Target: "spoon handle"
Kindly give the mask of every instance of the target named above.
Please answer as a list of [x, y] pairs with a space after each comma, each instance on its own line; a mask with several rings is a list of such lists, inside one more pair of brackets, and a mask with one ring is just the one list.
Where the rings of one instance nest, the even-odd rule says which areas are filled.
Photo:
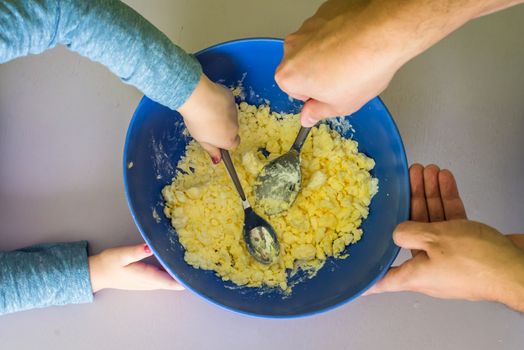
[[223, 161], [228, 172], [243, 202], [247, 201], [246, 200], [246, 197], [242, 187], [233, 163], [229, 153], [227, 150], [221, 149], [220, 149]]
[[299, 153], [311, 129], [311, 127], [301, 127], [295, 140], [293, 146], [292, 144], [292, 149], [293, 149]]

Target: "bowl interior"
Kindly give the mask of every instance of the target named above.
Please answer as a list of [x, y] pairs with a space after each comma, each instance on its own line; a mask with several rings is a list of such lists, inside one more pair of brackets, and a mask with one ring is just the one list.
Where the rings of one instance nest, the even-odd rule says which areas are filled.
[[[372, 201], [368, 218], [363, 223], [364, 236], [358, 243], [348, 248], [350, 256], [343, 260], [329, 259], [314, 278], [305, 280], [295, 286], [292, 295], [284, 298], [278, 291], [250, 288], [240, 288], [223, 281], [212, 272], [193, 268], [184, 261], [184, 250], [178, 241], [176, 233], [163, 213], [163, 201], [160, 191], [175, 176], [176, 166], [190, 138], [183, 135], [184, 127], [179, 114], [144, 97], [137, 108], [129, 127], [124, 153], [124, 176], [126, 192], [133, 217], [143, 236], [165, 268], [188, 288], [206, 299], [229, 309], [253, 315], [276, 317], [287, 317], [305, 315], [327, 310], [359, 295], [383, 275], [395, 258], [399, 249], [392, 241], [391, 234], [397, 224], [408, 219], [409, 207], [409, 182], [406, 157], [399, 133], [388, 111], [379, 98], [373, 99], [349, 119], [354, 131], [347, 127], [347, 123], [333, 124], [346, 137], [351, 137], [359, 142], [359, 150], [375, 159], [377, 165], [371, 174], [379, 179], [379, 191]], [[255, 105], [268, 100], [275, 111], [296, 112], [300, 110], [300, 103], [289, 99], [278, 87], [273, 78], [275, 70], [282, 57], [283, 41], [275, 39], [247, 39], [217, 45], [196, 54], [206, 74], [213, 80], [231, 86], [243, 83], [246, 101]]]

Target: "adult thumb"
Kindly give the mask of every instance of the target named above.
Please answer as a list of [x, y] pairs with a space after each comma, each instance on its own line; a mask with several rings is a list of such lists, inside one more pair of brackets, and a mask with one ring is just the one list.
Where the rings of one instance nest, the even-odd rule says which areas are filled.
[[427, 257], [422, 254], [417, 254], [416, 256], [397, 267], [390, 268], [383, 278], [380, 280], [367, 291], [363, 295], [369, 295], [388, 292], [415, 291], [417, 284], [416, 280], [417, 276], [415, 272], [421, 264], [423, 264], [427, 261]]
[[337, 115], [331, 106], [325, 103], [312, 99], [308, 99], [305, 103], [302, 109], [301, 116], [301, 122], [302, 126], [307, 127], [312, 127], [321, 120], [326, 118], [333, 117]]

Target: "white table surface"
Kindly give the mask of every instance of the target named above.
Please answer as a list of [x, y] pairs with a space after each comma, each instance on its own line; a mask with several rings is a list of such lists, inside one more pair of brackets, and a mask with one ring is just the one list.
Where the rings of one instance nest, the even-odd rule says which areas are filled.
[[[0, 66], [0, 249], [7, 250], [42, 242], [88, 239], [93, 252], [112, 246], [142, 242], [128, 211], [122, 185], [121, 156], [127, 125], [141, 95], [137, 90], [121, 83], [104, 68], [61, 47], [40, 55], [16, 60]], [[412, 293], [389, 294], [362, 298], [328, 313], [298, 320], [269, 320], [246, 317], [214, 307], [191, 293], [104, 291], [96, 295], [95, 303], [29, 311], [0, 317], [0, 349], [242, 349], [283, 348], [322, 349], [522, 349], [524, 345], [524, 316], [495, 303], [439, 300]], [[470, 217], [487, 223], [505, 232], [524, 232], [524, 15], [524, 5], [472, 22], [401, 69], [383, 97], [400, 127], [410, 162], [436, 163], [454, 170]], [[234, 0], [133, 0], [127, 2], [188, 51], [194, 51], [225, 40], [253, 36], [281, 37], [297, 28], [304, 18], [313, 12], [321, 1]], [[396, 263], [408, 256], [404, 251]]]

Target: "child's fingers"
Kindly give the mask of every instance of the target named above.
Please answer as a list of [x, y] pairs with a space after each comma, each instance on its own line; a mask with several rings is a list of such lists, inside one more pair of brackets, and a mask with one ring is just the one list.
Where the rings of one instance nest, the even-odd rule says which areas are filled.
[[[217, 147], [210, 144], [206, 142], [199, 142], [202, 147], [210, 156], [212, 161], [215, 165], [219, 163], [222, 160], [220, 148]], [[239, 146], [240, 140], [240, 136], [237, 135], [233, 141], [228, 144], [228, 147], [221, 147], [224, 149], [229, 150], [234, 149]]]
[[139, 245], [119, 247], [111, 249], [111, 253], [115, 255], [115, 256], [120, 262], [123, 267], [130, 264], [141, 260], [152, 255], [152, 252], [148, 245], [143, 243]]
[[199, 143], [204, 150], [210, 155], [212, 161], [215, 165], [221, 162], [221, 156], [220, 149], [208, 143], [204, 142], [199, 142]]
[[177, 291], [181, 291], [185, 290], [185, 289], [179, 282], [174, 279], [165, 271], [158, 269], [157, 272], [157, 278], [161, 283], [162, 286], [161, 289], [172, 290]]
[[161, 289], [166, 290], [171, 290], [180, 291], [185, 289], [179, 282], [174, 279], [164, 270], [156, 266], [139, 261], [132, 263], [125, 267], [129, 280], [140, 281], [134, 289], [143, 290], [157, 290]]

